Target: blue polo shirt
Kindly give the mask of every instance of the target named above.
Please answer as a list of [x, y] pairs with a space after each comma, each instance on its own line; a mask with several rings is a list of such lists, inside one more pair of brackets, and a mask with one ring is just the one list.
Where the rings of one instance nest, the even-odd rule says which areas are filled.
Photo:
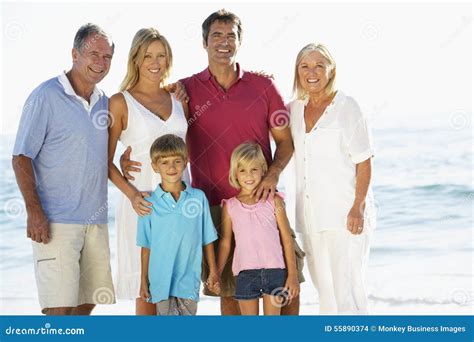
[[199, 290], [201, 281], [202, 257], [203, 246], [213, 242], [218, 238], [211, 218], [208, 201], [203, 191], [193, 188], [187, 183], [185, 188], [180, 194], [178, 201], [174, 200], [173, 196], [168, 192], [163, 191], [160, 184], [147, 200], [153, 204], [151, 214], [138, 218], [137, 237], [137, 245], [150, 249], [149, 270], [149, 288], [152, 304], [167, 299], [171, 296], [199, 301]]
[[86, 101], [75, 94], [66, 76], [62, 74], [41, 84], [31, 93], [24, 106], [13, 151], [14, 156], [23, 155], [32, 159], [39, 199], [48, 220], [53, 223], [80, 224], [107, 224], [107, 187], [108, 177], [107, 156], [108, 133], [107, 129], [108, 111], [108, 99], [98, 88], [94, 89], [89, 107]]

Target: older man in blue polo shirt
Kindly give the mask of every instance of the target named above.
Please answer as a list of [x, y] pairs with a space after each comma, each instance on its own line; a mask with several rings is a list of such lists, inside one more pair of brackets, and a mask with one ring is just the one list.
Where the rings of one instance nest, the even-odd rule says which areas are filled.
[[110, 68], [114, 45], [109, 35], [96, 25], [86, 24], [81, 27], [76, 34], [72, 51], [73, 66], [70, 70], [43, 83], [34, 90], [26, 101], [20, 123], [13, 152], [13, 166], [18, 184], [25, 201], [27, 213], [27, 236], [32, 239], [35, 272], [39, 298], [42, 312], [51, 315], [90, 314], [96, 304], [110, 304], [115, 302], [115, 298], [111, 275], [107, 220], [107, 184], [108, 98], [96, 86], [107, 74]]

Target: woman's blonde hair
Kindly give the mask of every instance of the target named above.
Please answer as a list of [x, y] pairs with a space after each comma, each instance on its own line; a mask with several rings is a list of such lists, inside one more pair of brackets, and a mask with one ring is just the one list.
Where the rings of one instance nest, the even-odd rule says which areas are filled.
[[241, 187], [237, 179], [238, 168], [243, 165], [244, 166], [254, 161], [261, 163], [263, 174], [267, 173], [268, 167], [267, 162], [265, 158], [262, 150], [260, 145], [256, 143], [251, 142], [247, 142], [239, 145], [234, 150], [232, 154], [230, 163], [229, 182], [235, 189], [240, 189]]
[[304, 57], [305, 57], [310, 53], [316, 51], [318, 52], [328, 61], [330, 70], [330, 76], [329, 81], [324, 90], [326, 95], [332, 95], [335, 91], [336, 64], [334, 59], [326, 47], [322, 44], [310, 43], [301, 49], [297, 56], [294, 71], [293, 94], [297, 99], [304, 99], [308, 95], [301, 85], [301, 81], [299, 77], [298, 69], [299, 65]]
[[172, 66], [173, 58], [171, 48], [166, 38], [160, 34], [158, 30], [154, 28], [143, 28], [136, 33], [133, 39], [129, 54], [127, 66], [127, 72], [124, 79], [121, 84], [120, 89], [122, 91], [128, 90], [134, 87], [138, 83], [139, 77], [139, 70], [140, 66], [143, 62], [148, 47], [152, 42], [157, 41], [161, 42], [164, 47], [166, 55], [166, 69], [162, 80], [161, 81], [161, 86], [164, 86], [169, 77]]

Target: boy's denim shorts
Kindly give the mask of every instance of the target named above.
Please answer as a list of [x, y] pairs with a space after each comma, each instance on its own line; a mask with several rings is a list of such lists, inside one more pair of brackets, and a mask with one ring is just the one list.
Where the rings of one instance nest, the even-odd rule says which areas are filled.
[[236, 277], [236, 286], [234, 299], [239, 300], [249, 300], [259, 298], [261, 298], [264, 294], [276, 296], [284, 296], [283, 288], [287, 278], [287, 269], [272, 268], [274, 269], [264, 269], [242, 270]]

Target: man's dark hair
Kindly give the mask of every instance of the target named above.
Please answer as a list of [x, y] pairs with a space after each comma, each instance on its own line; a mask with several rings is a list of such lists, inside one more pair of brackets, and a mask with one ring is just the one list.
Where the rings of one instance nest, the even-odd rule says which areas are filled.
[[235, 14], [224, 9], [222, 9], [213, 13], [203, 22], [202, 27], [202, 31], [203, 39], [207, 45], [207, 41], [211, 25], [216, 21], [219, 21], [227, 23], [231, 22], [237, 26], [238, 32], [238, 38], [240, 43], [242, 39], [242, 26], [240, 18]]

